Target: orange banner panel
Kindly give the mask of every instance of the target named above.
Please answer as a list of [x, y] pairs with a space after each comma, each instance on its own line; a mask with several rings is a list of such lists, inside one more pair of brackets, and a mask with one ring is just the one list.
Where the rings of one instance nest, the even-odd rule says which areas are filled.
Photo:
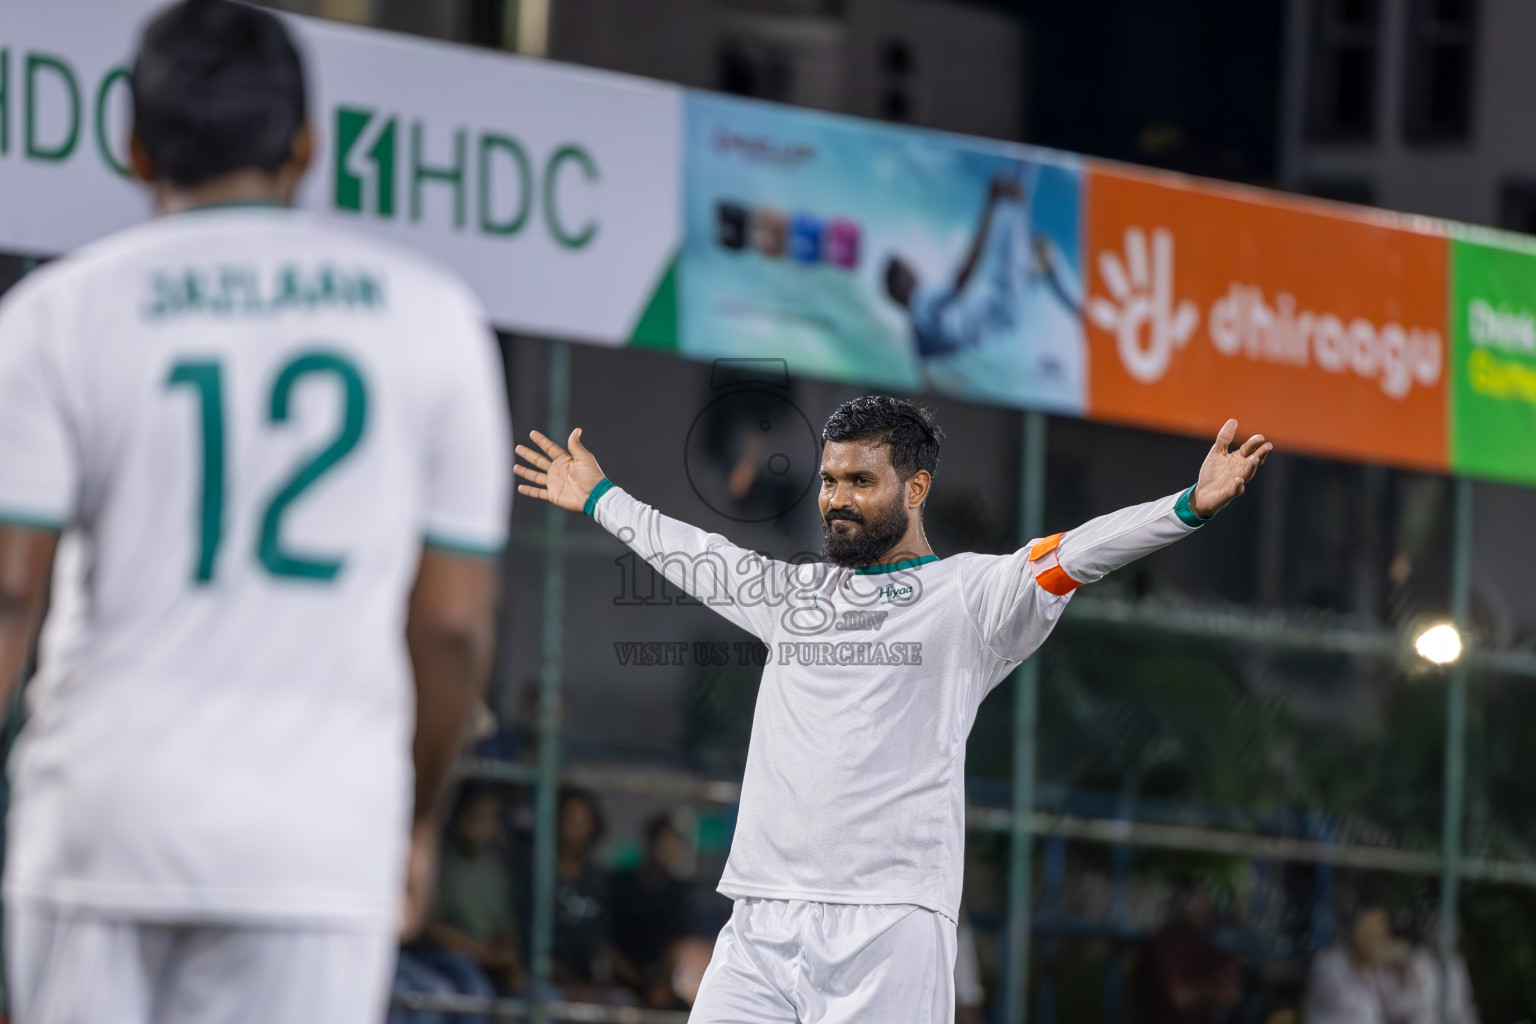
[[1093, 169], [1088, 181], [1085, 265], [1090, 417], [1210, 437], [1227, 417], [1239, 418], [1242, 432], [1263, 432], [1281, 448], [1440, 470], [1447, 466], [1446, 238], [1409, 229], [1387, 216], [1374, 217], [1235, 188], [1188, 187], [1178, 178]]

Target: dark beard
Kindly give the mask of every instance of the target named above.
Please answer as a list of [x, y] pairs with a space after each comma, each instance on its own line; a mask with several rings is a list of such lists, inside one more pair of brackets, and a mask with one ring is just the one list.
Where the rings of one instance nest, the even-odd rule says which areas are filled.
[[[889, 552], [905, 535], [908, 525], [906, 512], [899, 501], [892, 501], [888, 506], [879, 510], [872, 519], [863, 519], [854, 508], [831, 509], [823, 519], [823, 556], [827, 561], [843, 567], [856, 568], [867, 567]], [[834, 531], [832, 523], [839, 519], [846, 519], [860, 524], [861, 528], [844, 533]]]

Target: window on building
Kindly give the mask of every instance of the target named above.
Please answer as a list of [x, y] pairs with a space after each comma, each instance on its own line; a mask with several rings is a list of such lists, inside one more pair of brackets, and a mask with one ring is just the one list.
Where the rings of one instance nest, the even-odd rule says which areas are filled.
[[1536, 235], [1536, 180], [1523, 179], [1504, 182], [1501, 189], [1498, 226], [1506, 229]]
[[1303, 180], [1297, 190], [1303, 194], [1319, 198], [1368, 206], [1376, 204], [1375, 196], [1376, 192], [1373, 182], [1365, 178], [1327, 176], [1329, 177], [1310, 177]]
[[1380, 45], [1380, 0], [1315, 0], [1311, 59], [1309, 65], [1307, 112], [1307, 135], [1321, 141], [1368, 141], [1374, 137], [1378, 60]]
[[725, 93], [781, 102], [790, 102], [794, 99], [795, 79], [793, 54], [788, 48], [778, 43], [747, 34], [726, 36], [717, 54], [716, 87]]
[[464, 25], [464, 41], [476, 45], [500, 49], [505, 47], [507, 41], [506, 22], [506, 4], [501, 0], [468, 0], [461, 15]]
[[882, 46], [880, 60], [883, 82], [880, 98], [880, 115], [888, 120], [908, 122], [913, 120], [916, 106], [913, 86], [916, 73], [916, 61], [911, 48], [905, 41], [892, 38]]
[[1477, 0], [1411, 0], [1407, 28], [1404, 136], [1411, 143], [1463, 142], [1471, 137]]

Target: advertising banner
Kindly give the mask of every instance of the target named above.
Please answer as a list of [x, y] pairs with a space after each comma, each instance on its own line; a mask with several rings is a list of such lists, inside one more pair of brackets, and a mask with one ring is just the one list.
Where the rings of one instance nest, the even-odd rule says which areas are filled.
[[[1094, 162], [1059, 153], [696, 92], [633, 78], [301, 18], [290, 18], [313, 80], [309, 107], [320, 145], [300, 205], [425, 252], [469, 280], [499, 328], [590, 343], [671, 348], [690, 358], [779, 358], [796, 374], [1207, 436], [1230, 414], [1290, 450], [1536, 484], [1536, 243], [1516, 236]], [[149, 218], [150, 198], [127, 174], [128, 60], [154, 0], [32, 0], [0, 3], [0, 251], [50, 257]]]
[[1088, 337], [1091, 369], [1088, 416], [1208, 437], [1231, 415], [1286, 449], [1438, 470], [1447, 467], [1446, 237], [1407, 229], [1388, 217], [1211, 184], [1095, 166], [1087, 185]]
[[928, 388], [974, 400], [1081, 415], [1088, 388], [1081, 321], [1080, 170], [1056, 154], [715, 96], [689, 94], [685, 121], [685, 242], [679, 269], [679, 330], [682, 353], [696, 358], [777, 356], [795, 373], [914, 391]]
[[1455, 471], [1526, 484], [1536, 483], [1536, 250], [1527, 239], [1523, 249], [1457, 238], [1451, 245], [1451, 465]]
[[[452, 267], [473, 286], [498, 326], [596, 343], [628, 344], [655, 304], [668, 302], [681, 222], [678, 193], [682, 90], [663, 84], [293, 17], [311, 80], [310, 112], [321, 143], [300, 204], [403, 242]], [[148, 196], [127, 178], [128, 87], [125, 67], [145, 17], [159, 5], [148, 0], [54, 0], [0, 6], [0, 249], [51, 256], [148, 218]]]

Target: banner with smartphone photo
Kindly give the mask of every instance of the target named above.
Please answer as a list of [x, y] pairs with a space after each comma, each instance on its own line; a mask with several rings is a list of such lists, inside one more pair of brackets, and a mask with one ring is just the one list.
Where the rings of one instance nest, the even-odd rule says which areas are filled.
[[685, 109], [684, 240], [678, 279], [679, 342], [683, 354], [697, 358], [777, 356], [787, 360], [792, 373], [911, 391], [931, 389], [970, 400], [1080, 415], [1087, 395], [1086, 351], [1081, 316], [1080, 213], [1081, 173], [1077, 162], [1060, 154], [709, 95], [689, 94]]

